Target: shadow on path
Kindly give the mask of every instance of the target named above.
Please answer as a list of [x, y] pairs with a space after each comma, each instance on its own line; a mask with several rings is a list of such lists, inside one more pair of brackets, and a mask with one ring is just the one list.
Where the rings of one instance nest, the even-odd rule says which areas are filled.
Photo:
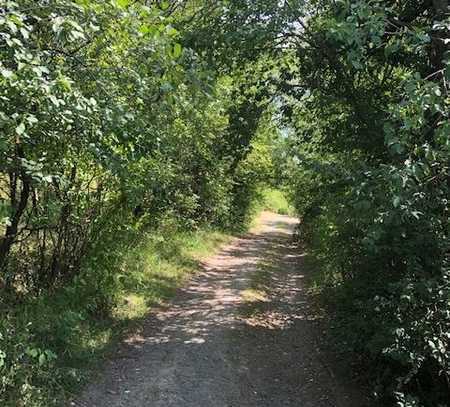
[[[115, 358], [108, 363], [99, 382], [91, 384], [80, 399], [71, 403], [75, 406], [102, 407], [243, 407], [249, 406], [268, 407], [294, 406], [309, 407], [364, 407], [363, 399], [351, 383], [339, 380], [326, 364], [317, 344], [317, 331], [313, 313], [310, 308], [303, 281], [306, 272], [302, 267], [302, 253], [292, 242], [292, 233], [297, 220], [286, 216], [263, 213], [259, 231], [237, 239], [203, 264], [204, 270], [191, 279], [185, 288], [181, 289], [168, 307], [149, 316], [140, 332], [130, 337], [119, 347]], [[253, 305], [245, 303], [242, 294], [251, 285], [255, 275], [262, 266], [267, 267], [270, 297]]]

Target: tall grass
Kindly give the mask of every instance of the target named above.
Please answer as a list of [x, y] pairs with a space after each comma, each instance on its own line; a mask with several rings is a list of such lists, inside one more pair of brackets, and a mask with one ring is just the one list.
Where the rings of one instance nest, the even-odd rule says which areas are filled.
[[64, 404], [72, 393], [77, 391], [95, 369], [100, 359], [108, 355], [115, 344], [127, 331], [136, 327], [152, 308], [161, 304], [172, 296], [180, 285], [200, 268], [199, 261], [229, 240], [230, 236], [216, 230], [202, 229], [191, 232], [181, 232], [174, 226], [167, 225], [156, 231], [141, 232], [133, 231], [116, 241], [113, 254], [110, 250], [105, 256], [93, 257], [86, 262], [86, 272], [72, 283], [56, 292], [18, 303], [10, 303], [5, 295], [0, 300], [1, 309], [0, 320], [0, 405], [6, 407], [46, 407]]

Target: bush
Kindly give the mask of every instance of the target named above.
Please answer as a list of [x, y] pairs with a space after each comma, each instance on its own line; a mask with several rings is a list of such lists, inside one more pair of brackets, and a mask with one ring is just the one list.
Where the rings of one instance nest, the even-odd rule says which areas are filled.
[[[334, 298], [332, 304], [340, 323], [339, 336], [371, 371], [377, 384], [375, 391], [384, 405], [413, 406], [448, 406], [450, 398], [450, 344], [449, 263], [449, 117], [448, 100], [449, 56], [442, 45], [448, 34], [446, 7], [422, 2], [396, 5], [381, 1], [342, 2], [315, 10], [305, 29], [306, 44], [298, 47], [298, 72], [289, 72], [304, 91], [292, 98], [286, 97], [285, 111], [289, 112], [290, 132], [285, 148], [288, 160], [280, 165], [284, 170], [283, 178], [302, 221], [300, 231], [326, 275], [322, 284], [328, 298]], [[405, 30], [394, 22], [406, 21], [409, 28]]]
[[36, 299], [28, 298], [19, 303], [3, 301], [0, 323], [0, 402], [2, 406], [42, 407], [64, 404], [80, 387], [97, 367], [99, 359], [107, 355], [119, 338], [145, 318], [151, 308], [164, 302], [173, 295], [177, 287], [199, 269], [199, 260], [230, 239], [227, 234], [208, 228], [187, 232], [169, 218], [158, 230], [130, 230], [114, 241], [104, 241], [97, 255], [90, 256], [82, 272], [73, 281], [55, 294], [42, 295]]

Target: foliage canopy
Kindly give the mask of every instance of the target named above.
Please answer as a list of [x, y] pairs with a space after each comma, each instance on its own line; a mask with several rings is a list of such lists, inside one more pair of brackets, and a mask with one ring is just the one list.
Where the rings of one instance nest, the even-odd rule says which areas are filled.
[[[170, 1], [90, 0], [0, 0], [0, 285], [4, 294], [0, 304], [48, 295], [85, 279], [95, 288], [93, 314], [111, 309], [115, 280], [114, 267], [103, 268], [100, 259], [114, 261], [114, 236], [124, 236], [131, 230], [155, 229], [169, 220], [187, 231], [206, 225], [233, 229], [247, 222], [260, 184], [280, 185], [288, 191], [302, 222], [300, 232], [323, 269], [327, 288], [334, 295], [341, 332], [351, 349], [373, 362], [377, 393], [386, 406], [447, 406], [450, 395], [449, 171], [450, 153], [450, 14], [448, 0], [254, 0], [174, 0]], [[6, 316], [0, 326], [0, 393], [25, 385], [35, 387], [33, 372], [22, 377], [13, 369], [14, 325]], [[21, 360], [34, 360], [38, 367], [54, 359], [53, 353], [31, 352], [19, 352]], [[29, 405], [37, 405], [37, 393], [29, 392]], [[24, 341], [34, 335], [23, 331]]]

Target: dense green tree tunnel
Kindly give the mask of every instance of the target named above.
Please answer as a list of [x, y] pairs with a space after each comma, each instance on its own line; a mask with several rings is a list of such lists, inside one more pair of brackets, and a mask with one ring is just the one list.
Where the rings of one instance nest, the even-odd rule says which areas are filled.
[[[46, 406], [54, 400], [45, 389], [45, 377], [57, 364], [57, 346], [42, 347], [46, 327], [35, 331], [16, 317], [20, 307], [60, 295], [87, 298], [82, 315], [110, 315], [122, 279], [118, 270], [122, 253], [118, 248], [145, 232], [156, 235], [166, 226], [185, 232], [209, 228], [244, 230], [251, 220], [261, 189], [269, 185], [285, 191], [301, 222], [298, 235], [306, 243], [319, 271], [320, 289], [327, 299], [340, 336], [361, 367], [370, 366], [375, 398], [385, 406], [450, 406], [450, 243], [449, 239], [450, 137], [450, 8], [446, 0], [0, 0], [0, 308], [0, 399], [9, 405]], [[62, 326], [77, 317], [74, 312], [59, 322]], [[69, 384], [70, 369], [58, 367]]]

